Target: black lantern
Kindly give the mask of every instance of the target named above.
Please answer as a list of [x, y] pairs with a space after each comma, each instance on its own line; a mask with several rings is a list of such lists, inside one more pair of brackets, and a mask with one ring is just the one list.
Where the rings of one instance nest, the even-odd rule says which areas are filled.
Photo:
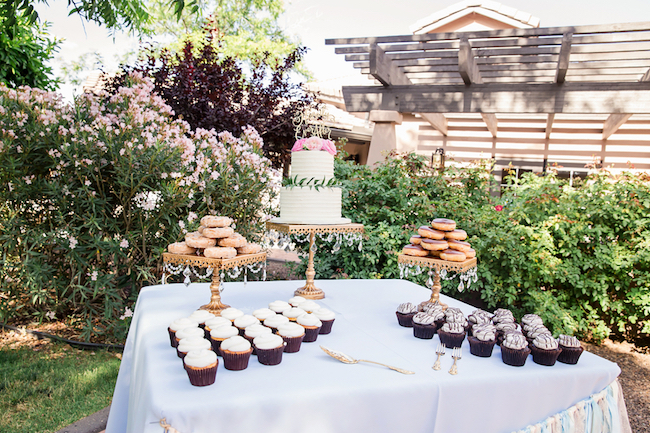
[[445, 150], [442, 148], [437, 148], [433, 154], [432, 152], [431, 163], [431, 168], [436, 170], [440, 172], [444, 170], [445, 166]]

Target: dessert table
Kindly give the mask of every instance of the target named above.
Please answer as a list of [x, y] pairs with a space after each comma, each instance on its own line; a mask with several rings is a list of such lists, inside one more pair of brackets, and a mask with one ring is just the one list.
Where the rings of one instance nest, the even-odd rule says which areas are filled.
[[[557, 364], [551, 368], [535, 364], [530, 356], [524, 367], [512, 367], [502, 363], [498, 345], [489, 359], [470, 355], [467, 340], [463, 343], [457, 375], [447, 374], [452, 362], [450, 349], [442, 359], [442, 371], [432, 370], [438, 337], [428, 340], [413, 338], [412, 329], [399, 326], [394, 312], [399, 303], [429, 300], [430, 290], [404, 280], [319, 280], [318, 284], [328, 295], [317, 303], [336, 312], [336, 317], [331, 334], [319, 336], [316, 342], [303, 344], [298, 353], [284, 353], [281, 365], [262, 366], [253, 355], [245, 371], [228, 371], [219, 365], [215, 384], [205, 387], [191, 386], [181, 360], [170, 345], [167, 327], [174, 319], [187, 316], [203, 304], [209, 293], [209, 284], [174, 284], [145, 287], [139, 295], [124, 352], [108, 420], [107, 433], [163, 432], [162, 421], [180, 433], [217, 432], [240, 433], [307, 432], [311, 433], [358, 432], [511, 432], [554, 420], [561, 427], [582, 408], [583, 414], [605, 401], [607, 417], [588, 422], [614, 426], [606, 431], [626, 431], [629, 427], [616, 379], [621, 371], [617, 365], [585, 351], [577, 365]], [[302, 281], [274, 281], [224, 284], [229, 304], [248, 313], [275, 300], [288, 300]], [[375, 364], [344, 364], [323, 353], [319, 344], [357, 358], [375, 361], [413, 371], [413, 375], [404, 375]], [[475, 308], [442, 294], [441, 301], [468, 314]], [[605, 395], [596, 404], [593, 395]], [[562, 431], [541, 427], [537, 431]], [[580, 431], [597, 431], [583, 426]]]

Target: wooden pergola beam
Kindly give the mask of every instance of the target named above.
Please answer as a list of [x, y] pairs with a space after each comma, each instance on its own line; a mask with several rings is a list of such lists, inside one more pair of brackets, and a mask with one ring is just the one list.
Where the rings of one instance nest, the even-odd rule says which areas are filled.
[[344, 86], [343, 91], [346, 109], [351, 112], [367, 112], [373, 110], [389, 110], [414, 113], [560, 113], [593, 114], [627, 113], [650, 114], [650, 82], [641, 82], [565, 83], [561, 86], [555, 84], [503, 83], [474, 84], [470, 86], [460, 85], [413, 85], [384, 87], [374, 86]]
[[[458, 53], [458, 70], [466, 86], [469, 86], [473, 84], [483, 84], [483, 79], [477, 64], [475, 60], [475, 56], [472, 48], [467, 38], [461, 38]], [[486, 124], [489, 132], [496, 138], [498, 129], [498, 121], [494, 113], [481, 113], [481, 116]]]
[[[631, 113], [613, 113], [606, 119], [603, 126], [603, 130], [602, 139], [606, 140], [618, 130], [621, 126], [627, 122], [632, 115]], [[650, 82], [650, 70], [649, 68], [639, 80], [639, 82]]]
[[549, 115], [548, 113], [545, 131], [545, 138], [549, 140], [552, 131], [555, 115], [555, 113], [550, 113]]
[[572, 33], [568, 32], [563, 35], [562, 40], [556, 73], [556, 77], [555, 82], [561, 84], [565, 82], [566, 75], [569, 68], [569, 59], [571, 52]]
[[[370, 44], [370, 74], [386, 87], [397, 85], [408, 85], [412, 84], [409, 78], [386, 56], [384, 51], [376, 44]], [[445, 136], [448, 134], [448, 122], [444, 115], [439, 113], [419, 113], [423, 119], [430, 123], [433, 127]]]

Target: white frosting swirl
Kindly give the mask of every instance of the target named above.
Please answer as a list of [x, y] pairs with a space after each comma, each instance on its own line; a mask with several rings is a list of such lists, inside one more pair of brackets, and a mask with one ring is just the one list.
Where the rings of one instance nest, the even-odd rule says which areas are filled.
[[245, 314], [241, 310], [234, 308], [230, 307], [225, 309], [221, 311], [221, 316], [232, 321], [238, 317], [239, 317]]
[[259, 324], [260, 322], [258, 319], [251, 315], [243, 315], [241, 316], [236, 318], [233, 323], [237, 328], [242, 329], [247, 328], [247, 327], [255, 324]]
[[539, 336], [544, 335], [552, 335], [551, 333], [545, 326], [541, 325], [537, 325], [528, 331], [527, 336], [530, 339], [534, 339]]
[[432, 325], [435, 321], [434, 317], [429, 315], [429, 314], [422, 312], [416, 314], [413, 318], [413, 323], [416, 323], [420, 325]]
[[282, 314], [290, 319], [295, 318], [297, 318], [307, 313], [304, 309], [297, 307], [293, 307], [289, 309], [284, 311], [283, 312]]
[[459, 323], [466, 322], [467, 319], [465, 317], [463, 313], [459, 310], [448, 308], [446, 312], [445, 313], [446, 321], [449, 323]]
[[317, 316], [313, 314], [306, 313], [298, 317], [297, 322], [298, 324], [303, 326], [304, 327], [320, 327], [322, 326], [322, 322], [318, 318]]
[[268, 308], [262, 308], [254, 311], [253, 311], [252, 315], [258, 319], [258, 320], [263, 321], [267, 318], [277, 314], [272, 310]]
[[401, 303], [397, 308], [397, 312], [401, 313], [402, 314], [407, 314], [416, 313], [417, 311], [417, 306], [409, 302], [405, 303]]
[[232, 322], [229, 320], [223, 317], [217, 316], [219, 317], [214, 317], [205, 321], [205, 328], [211, 330], [221, 326], [231, 326]]
[[230, 325], [231, 326], [221, 326], [211, 330], [210, 333], [211, 338], [216, 339], [225, 339], [239, 334], [239, 330], [234, 326]]
[[269, 304], [268, 308], [277, 313], [281, 313], [286, 310], [291, 308], [291, 306], [288, 302], [284, 301], [276, 300], [278, 301], [274, 301]]
[[513, 322], [500, 322], [495, 325], [497, 330], [506, 333], [504, 332], [513, 331], [521, 331], [521, 329], [519, 325]]
[[199, 328], [197, 324], [197, 327], [190, 327], [184, 328], [176, 332], [175, 335], [177, 339], [181, 340], [185, 338], [197, 336], [200, 337], [204, 337], [205, 333], [203, 329]]
[[215, 317], [215, 315], [206, 310], [196, 310], [188, 317], [192, 320], [196, 321], [200, 324], [211, 318]]
[[523, 334], [514, 333], [505, 334], [504, 342], [502, 342], [502, 346], [511, 349], [515, 350], [519, 350], [525, 348], [528, 344], [525, 337], [524, 338]]
[[301, 308], [307, 312], [310, 313], [322, 307], [317, 303], [311, 300], [308, 300], [300, 304], [300, 308]]
[[204, 368], [216, 363], [217, 361], [217, 355], [211, 350], [205, 349], [200, 350], [193, 350], [188, 352], [182, 361], [188, 366], [198, 368]]
[[448, 322], [443, 325], [441, 329], [445, 332], [457, 334], [466, 332], [464, 326], [460, 323], [451, 322], [451, 323]]
[[246, 337], [253, 338], [258, 337], [258, 336], [266, 334], [272, 334], [272, 330], [269, 328], [263, 325], [258, 323], [259, 324], [254, 324], [250, 326], [246, 327], [244, 332]]
[[203, 337], [200, 337], [190, 337], [180, 340], [177, 349], [180, 352], [186, 353], [192, 350], [211, 349], [211, 343]]
[[271, 328], [277, 328], [281, 325], [286, 324], [289, 322], [288, 318], [282, 315], [277, 314], [274, 316], [272, 316], [264, 320], [264, 325]]
[[169, 325], [169, 329], [170, 329], [175, 332], [188, 327], [194, 327], [194, 328], [198, 327], [198, 322], [194, 320], [192, 320], [188, 318], [181, 318], [175, 320]]
[[442, 306], [437, 302], [429, 302], [425, 304], [424, 304], [421, 309], [422, 312], [425, 312], [430, 314], [434, 312], [442, 312], [444, 315], [444, 310]]
[[558, 341], [559, 345], [566, 347], [572, 347], [574, 348], [581, 347], [580, 341], [575, 337], [562, 334], [561, 333], [558, 337]]
[[303, 297], [299, 296], [295, 296], [291, 298], [287, 301], [293, 306], [298, 306], [302, 303], [306, 301], [307, 301], [307, 299]]
[[467, 318], [470, 323], [477, 324], [484, 324], [491, 323], [492, 315], [489, 313], [483, 310], [478, 309], [471, 313]]
[[303, 326], [291, 322], [286, 324], [278, 326], [278, 334], [284, 337], [298, 337], [304, 335], [305, 331]]
[[321, 321], [325, 321], [334, 320], [335, 318], [335, 313], [328, 309], [324, 308], [319, 308], [318, 310], [314, 310], [312, 314], [316, 315]]
[[536, 337], [533, 341], [533, 345], [540, 349], [549, 350], [558, 349], [558, 343], [556, 339], [552, 337], [552, 335], [543, 334]]
[[223, 352], [226, 350], [232, 352], [246, 352], [251, 350], [251, 343], [246, 339], [238, 335], [237, 336], [233, 336], [225, 340], [221, 344], [220, 348]]
[[537, 324], [542, 325], [543, 323], [541, 317], [535, 314], [527, 314], [522, 317], [521, 322], [524, 326], [524, 330], [526, 325], [530, 326], [531, 325]]
[[253, 341], [253, 345], [259, 350], [267, 350], [277, 348], [284, 345], [285, 343], [282, 337], [276, 334], [266, 334], [255, 337]]
[[496, 330], [492, 327], [485, 326], [478, 329], [473, 329], [472, 333], [474, 337], [481, 341], [492, 341], [496, 339]]

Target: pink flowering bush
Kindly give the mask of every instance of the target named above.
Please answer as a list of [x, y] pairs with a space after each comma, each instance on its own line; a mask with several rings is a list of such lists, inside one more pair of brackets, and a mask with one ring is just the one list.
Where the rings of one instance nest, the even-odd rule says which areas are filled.
[[161, 256], [168, 244], [183, 239], [185, 231], [197, 229], [199, 218], [208, 213], [229, 215], [234, 218], [239, 232], [249, 237], [261, 232], [263, 216], [269, 213], [268, 204], [275, 194], [280, 177], [261, 153], [262, 141], [254, 128], [245, 128], [240, 137], [199, 129], [191, 131], [187, 123], [173, 119], [171, 109], [154, 93], [151, 82], [135, 75], [114, 95], [81, 95], [72, 106], [64, 105], [56, 94], [26, 87], [13, 90], [0, 86], [0, 243], [2, 250], [0, 273], [0, 320], [6, 321], [16, 317], [33, 317], [40, 320], [64, 319], [83, 329], [86, 340], [100, 334], [107, 340], [121, 341], [125, 336], [131, 306], [141, 286], [158, 283], [162, 272]]

